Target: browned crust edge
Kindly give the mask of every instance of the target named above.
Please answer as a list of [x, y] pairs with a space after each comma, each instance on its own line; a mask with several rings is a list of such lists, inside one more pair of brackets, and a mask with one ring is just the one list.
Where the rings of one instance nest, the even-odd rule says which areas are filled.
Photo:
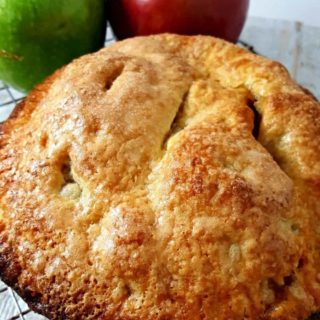
[[[51, 319], [56, 319], [56, 310], [51, 306], [41, 303], [41, 295], [34, 296], [27, 290], [22, 290], [17, 284], [19, 276], [21, 273], [21, 267], [16, 256], [13, 251], [8, 245], [6, 248], [1, 239], [0, 246], [0, 251], [2, 251], [0, 258], [0, 273], [2, 277], [1, 280], [16, 291], [25, 301], [32, 310]], [[63, 319], [67, 319], [66, 315], [58, 315], [63, 317]], [[5, 247], [2, 249], [1, 247]]]
[[[6, 121], [0, 123], [0, 149], [3, 138], [10, 131], [21, 124], [20, 121], [27, 122], [30, 118], [33, 112], [39, 103], [47, 93], [53, 83], [60, 75], [65, 67], [62, 67], [55, 72], [50, 76], [46, 78], [44, 82], [34, 87], [28, 95], [28, 96], [16, 105], [9, 117]], [[19, 121], [16, 120], [20, 117]]]
[[[21, 273], [21, 267], [18, 261], [18, 258], [14, 251], [12, 246], [7, 244], [4, 227], [0, 222], [0, 270], [1, 280], [16, 291], [25, 301], [32, 310], [51, 319], [68, 319], [66, 315], [61, 313], [57, 316], [58, 308], [45, 304], [41, 303], [42, 297], [41, 295], [34, 295], [26, 289], [22, 289], [17, 285], [19, 277]], [[64, 68], [64, 67], [55, 72], [42, 83], [33, 88], [29, 95], [16, 105], [9, 118], [5, 121], [0, 123], [0, 148], [6, 141], [6, 137], [9, 133], [11, 131], [20, 126], [21, 122], [28, 122], [34, 110], [47, 93], [54, 82], [61, 74]]]

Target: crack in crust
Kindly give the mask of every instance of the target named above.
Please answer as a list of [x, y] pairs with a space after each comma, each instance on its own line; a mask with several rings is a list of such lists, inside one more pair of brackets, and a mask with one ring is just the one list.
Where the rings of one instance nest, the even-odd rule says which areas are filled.
[[16, 109], [10, 119], [0, 127], [0, 275], [28, 301], [32, 308], [54, 319], [205, 319], [209, 320], [250, 319], [280, 319], [293, 320], [304, 319], [320, 308], [320, 270], [318, 265], [320, 248], [320, 105], [293, 81], [282, 66], [220, 40], [208, 37], [186, 37], [166, 34], [127, 40], [76, 60], [38, 86]]
[[175, 116], [171, 124], [170, 128], [168, 132], [165, 136], [163, 142], [163, 148], [166, 149], [167, 144], [168, 140], [172, 138], [176, 133], [183, 129], [180, 125], [179, 123], [181, 118], [184, 111], [185, 106], [188, 98], [189, 92], [189, 90], [183, 94], [180, 105], [179, 106]]

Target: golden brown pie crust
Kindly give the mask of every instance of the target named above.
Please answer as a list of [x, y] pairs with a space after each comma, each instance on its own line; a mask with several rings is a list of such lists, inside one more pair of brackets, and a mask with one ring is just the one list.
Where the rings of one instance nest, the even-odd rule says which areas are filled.
[[77, 60], [57, 72], [31, 92], [0, 130], [0, 276], [24, 297], [33, 309], [53, 319], [169, 320], [305, 319], [320, 308], [320, 110], [318, 103], [292, 80], [283, 66], [221, 40], [204, 36], [190, 37], [165, 34], [154, 36], [129, 39]]

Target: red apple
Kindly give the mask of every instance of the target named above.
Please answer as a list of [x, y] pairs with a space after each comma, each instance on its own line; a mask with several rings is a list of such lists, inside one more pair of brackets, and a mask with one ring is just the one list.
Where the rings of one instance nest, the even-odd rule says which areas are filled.
[[243, 27], [245, 21], [249, 3], [249, 0], [109, 0], [109, 19], [115, 35], [118, 39], [122, 39], [133, 36], [153, 34], [167, 32], [192, 35], [203, 34], [216, 36], [233, 42], [237, 41]]

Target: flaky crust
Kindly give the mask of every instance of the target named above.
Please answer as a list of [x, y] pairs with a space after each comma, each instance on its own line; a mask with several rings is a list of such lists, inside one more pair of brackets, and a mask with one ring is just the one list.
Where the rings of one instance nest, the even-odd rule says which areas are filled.
[[130, 39], [74, 61], [35, 89], [1, 128], [0, 153], [0, 276], [27, 300], [31, 307], [53, 319], [156, 320], [304, 319], [320, 308], [320, 273], [319, 260], [320, 238], [320, 105], [296, 84], [280, 64], [252, 54], [236, 46], [211, 37], [186, 37], [167, 34]]

